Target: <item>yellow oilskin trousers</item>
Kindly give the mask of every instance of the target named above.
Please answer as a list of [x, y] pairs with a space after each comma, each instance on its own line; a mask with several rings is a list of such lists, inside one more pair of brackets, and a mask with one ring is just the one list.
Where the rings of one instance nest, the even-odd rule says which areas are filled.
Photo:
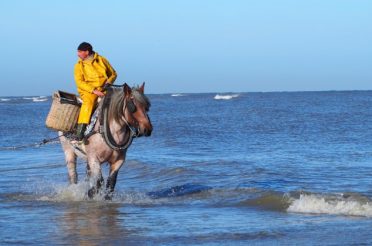
[[79, 92], [80, 96], [83, 102], [81, 108], [80, 107], [80, 112], [78, 120], [78, 124], [89, 124], [91, 116], [92, 113], [96, 103], [98, 96], [94, 94], [86, 92]]
[[78, 124], [89, 124], [91, 115], [95, 106], [98, 96], [92, 93], [95, 90], [103, 91], [101, 90], [105, 83], [108, 83], [112, 84], [115, 80], [117, 76], [116, 72], [105, 58], [101, 56], [96, 53], [95, 52], [93, 56], [85, 60], [79, 59], [75, 66], [74, 71], [74, 76], [76, 83], [78, 91], [83, 102], [81, 107], [79, 116], [78, 120]]

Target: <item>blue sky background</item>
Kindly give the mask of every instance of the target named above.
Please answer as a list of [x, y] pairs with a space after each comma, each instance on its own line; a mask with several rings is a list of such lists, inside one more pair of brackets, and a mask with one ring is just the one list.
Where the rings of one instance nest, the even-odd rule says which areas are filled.
[[81, 41], [89, 41], [98, 53], [108, 58], [119, 74], [116, 83], [138, 84], [145, 80], [147, 93], [193, 92], [231, 92], [329, 90], [372, 90], [372, 0], [310, 0], [306, 1], [272, 0], [241, 1], [237, 0], [137, 1], [27, 1], [0, 1], [0, 38], [1, 96], [51, 95], [54, 90], [76, 91], [73, 75], [73, 67], [77, 59], [76, 48]]

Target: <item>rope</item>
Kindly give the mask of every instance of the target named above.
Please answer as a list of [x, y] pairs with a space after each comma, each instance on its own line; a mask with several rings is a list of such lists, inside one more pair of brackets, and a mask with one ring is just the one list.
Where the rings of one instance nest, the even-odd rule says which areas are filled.
[[63, 134], [60, 136], [56, 137], [47, 139], [43, 139], [41, 142], [32, 144], [22, 145], [14, 146], [0, 147], [0, 150], [16, 150], [26, 148], [35, 147], [39, 147], [43, 145], [45, 145], [49, 143], [57, 143], [60, 141], [53, 141], [55, 140], [62, 136], [66, 136]]

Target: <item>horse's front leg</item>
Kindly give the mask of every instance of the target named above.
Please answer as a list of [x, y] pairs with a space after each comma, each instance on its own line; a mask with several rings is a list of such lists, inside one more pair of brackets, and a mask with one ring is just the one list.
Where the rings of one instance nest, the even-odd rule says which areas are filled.
[[88, 196], [89, 198], [93, 198], [96, 194], [98, 194], [101, 188], [104, 181], [102, 174], [100, 165], [101, 163], [97, 160], [88, 160], [89, 174], [89, 181], [92, 187], [88, 190]]
[[121, 158], [111, 163], [110, 164], [110, 171], [109, 175], [107, 179], [106, 188], [106, 192], [105, 199], [107, 200], [111, 200], [113, 195], [113, 194], [117, 179], [117, 177], [119, 170], [124, 163], [125, 159], [125, 153]]

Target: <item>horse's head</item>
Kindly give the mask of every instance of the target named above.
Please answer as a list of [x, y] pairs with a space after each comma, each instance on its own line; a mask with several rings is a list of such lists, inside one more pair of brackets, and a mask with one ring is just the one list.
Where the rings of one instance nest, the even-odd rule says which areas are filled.
[[148, 114], [149, 109], [151, 105], [149, 100], [144, 94], [144, 87], [145, 83], [138, 87], [131, 88], [125, 83], [123, 87], [124, 93], [124, 101], [125, 99], [124, 108], [124, 115], [129, 124], [130, 125], [138, 129], [138, 136], [150, 136], [153, 128]]

